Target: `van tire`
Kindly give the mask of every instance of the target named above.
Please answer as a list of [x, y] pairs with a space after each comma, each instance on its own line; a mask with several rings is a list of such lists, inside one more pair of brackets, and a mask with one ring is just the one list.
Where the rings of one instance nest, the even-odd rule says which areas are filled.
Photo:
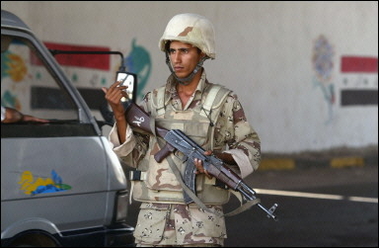
[[22, 234], [22, 235], [15, 238], [9, 245], [9, 246], [16, 247], [57, 247], [59, 246], [53, 237], [49, 235], [47, 235], [43, 233], [29, 233], [27, 234]]

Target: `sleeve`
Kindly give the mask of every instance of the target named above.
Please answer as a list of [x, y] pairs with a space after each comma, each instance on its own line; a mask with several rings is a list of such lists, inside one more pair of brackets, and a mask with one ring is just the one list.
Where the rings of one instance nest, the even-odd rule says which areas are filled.
[[128, 125], [126, 132], [126, 141], [122, 144], [120, 144], [120, 142], [117, 131], [117, 124], [115, 123], [110, 132], [108, 138], [113, 147], [113, 150], [119, 158], [126, 156], [131, 153], [133, 149], [136, 145], [136, 140], [133, 134], [132, 128]]
[[[147, 149], [149, 141], [149, 136], [145, 134], [138, 133], [133, 131], [133, 129], [129, 124], [127, 127], [126, 134], [126, 138], [124, 143], [120, 144], [120, 142], [117, 131], [117, 124], [115, 123], [110, 132], [108, 136], [109, 141], [113, 150], [122, 162], [131, 167], [136, 168], [140, 160], [145, 156]], [[140, 106], [146, 110], [147, 106], [143, 101]]]
[[244, 178], [250, 174], [254, 171], [258, 169], [261, 161], [261, 142], [259, 137], [257, 133], [250, 124], [247, 120], [246, 116], [241, 104], [238, 99], [236, 95], [230, 95], [228, 101], [227, 99], [227, 104], [232, 104], [231, 113], [228, 115], [230, 119], [227, 123], [227, 129], [230, 134], [229, 139], [226, 141], [229, 147], [229, 150], [223, 152], [228, 153], [232, 155], [238, 166], [242, 178]]

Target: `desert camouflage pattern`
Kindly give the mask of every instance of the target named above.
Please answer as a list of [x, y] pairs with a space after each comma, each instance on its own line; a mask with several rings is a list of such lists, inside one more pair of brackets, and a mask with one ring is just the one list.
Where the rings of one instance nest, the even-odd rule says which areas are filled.
[[[199, 99], [194, 106], [186, 109], [181, 109], [177, 102], [174, 104], [168, 104], [165, 106], [163, 101], [159, 104], [160, 95], [153, 95], [151, 103], [152, 103], [150, 116], [155, 116], [156, 125], [169, 130], [174, 129], [180, 129], [198, 144], [207, 149], [211, 149], [209, 132], [210, 134], [212, 127], [210, 124], [211, 120], [215, 122], [220, 111], [222, 104], [225, 100], [229, 90], [218, 90], [211, 102], [215, 101], [218, 107], [213, 109], [213, 114], [211, 111], [204, 109], [203, 99]], [[133, 198], [138, 201], [146, 202], [175, 203], [179, 204], [184, 203], [182, 188], [174, 173], [172, 173], [169, 163], [166, 159], [159, 163], [155, 160], [154, 156], [160, 149], [159, 142], [157, 142], [157, 137], [150, 136], [147, 154], [142, 163], [148, 165], [146, 173], [146, 179], [142, 181], [137, 181], [133, 182]], [[205, 184], [205, 175], [199, 175], [196, 179], [197, 193], [198, 197], [206, 204], [217, 205], [225, 204], [229, 199], [229, 190], [221, 189], [209, 184]], [[170, 155], [175, 164], [183, 174], [186, 165], [184, 155], [178, 151]], [[212, 85], [208, 84], [208, 90], [204, 90], [204, 96], [208, 93]], [[165, 88], [161, 88], [161, 92], [165, 95]], [[158, 110], [164, 108], [163, 112]]]
[[[151, 135], [134, 130], [132, 136], [123, 144], [119, 144], [117, 137], [113, 132], [117, 132], [115, 128], [110, 133], [110, 141], [116, 146], [114, 150], [118, 157], [128, 165], [147, 174], [143, 181], [133, 181], [132, 197], [142, 203], [135, 233], [136, 242], [151, 245], [186, 245], [200, 242], [211, 245], [222, 245], [226, 234], [224, 218], [195, 207], [185, 205], [183, 199], [182, 188], [172, 172], [167, 161], [157, 163], [153, 157], [160, 148], [159, 140]], [[257, 169], [261, 159], [260, 140], [257, 134], [247, 121], [242, 107], [236, 95], [231, 90], [221, 102], [214, 101], [220, 106], [212, 111], [203, 111], [202, 106], [212, 85], [207, 81], [204, 69], [202, 76], [194, 95], [188, 102], [186, 106], [183, 106], [176, 90], [176, 82], [174, 77], [170, 76], [164, 89], [164, 99], [158, 99], [159, 89], [149, 92], [145, 97], [140, 106], [156, 120], [156, 125], [169, 129], [179, 128], [191, 138], [207, 150], [224, 151], [228, 148], [229, 152], [239, 150], [245, 154], [247, 163], [239, 163], [238, 168], [249, 167], [251, 172]], [[199, 199], [212, 208], [222, 212], [222, 207], [229, 199], [229, 191], [214, 186], [206, 182], [204, 175], [199, 175], [196, 180]], [[172, 157], [177, 167], [183, 172], [185, 164], [181, 161], [182, 155], [176, 152]], [[132, 150], [128, 153], [123, 147], [129, 146]]]
[[[213, 214], [205, 211], [193, 204], [188, 205], [176, 204], [164, 204], [142, 203], [140, 209], [137, 224], [134, 233], [136, 244], [154, 246], [171, 245], [176, 246], [180, 245], [189, 246], [192, 244], [209, 244], [213, 246], [223, 246], [225, 237], [227, 237], [224, 218], [220, 218]], [[218, 206], [214, 206], [210, 208], [218, 213], [222, 213], [222, 207]]]
[[[169, 184], [162, 183], [167, 190], [152, 189], [149, 184], [147, 178], [146, 181], [135, 181], [131, 182], [133, 186], [132, 187], [132, 196], [134, 200], [142, 202], [171, 203], [169, 204], [184, 204], [183, 191], [181, 187], [176, 190]], [[210, 205], [222, 205], [228, 202], [230, 198], [230, 191], [224, 189], [219, 187], [215, 186], [215, 180], [208, 180], [206, 176], [202, 175], [198, 175], [196, 179], [196, 193], [198, 198], [204, 203]], [[162, 182], [155, 180], [156, 184], [157, 185]], [[168, 167], [166, 171], [171, 171]], [[157, 175], [158, 179], [162, 175]]]
[[202, 16], [196, 14], [190, 13], [183, 13], [175, 16], [171, 19], [167, 25], [163, 35], [160, 40], [158, 45], [161, 51], [165, 52], [165, 46], [167, 41], [175, 40], [191, 44], [196, 47], [197, 47], [208, 56], [214, 60], [216, 55], [215, 50], [215, 33], [213, 24], [206, 18]]

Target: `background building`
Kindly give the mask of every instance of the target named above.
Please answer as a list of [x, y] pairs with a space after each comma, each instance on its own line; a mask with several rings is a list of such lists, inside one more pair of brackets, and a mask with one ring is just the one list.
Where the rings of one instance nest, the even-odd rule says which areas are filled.
[[[208, 17], [214, 24], [216, 31], [216, 60], [206, 61], [204, 65], [211, 82], [219, 83], [233, 89], [237, 93], [250, 121], [260, 136], [263, 152], [286, 153], [309, 151], [318, 151], [337, 147], [358, 148], [378, 146], [378, 1], [303, 1], [251, 1], [176, 1], [98, 1], [1, 1], [1, 8], [13, 12], [26, 22], [45, 43], [52, 48], [83, 48], [116, 50], [123, 52], [128, 70], [137, 73], [139, 78], [139, 98], [148, 91], [164, 83], [169, 74], [164, 55], [158, 48], [158, 43], [167, 23], [175, 14], [187, 12], [197, 13]], [[72, 64], [66, 65], [65, 69], [77, 86], [95, 89], [112, 84], [120, 63], [119, 57], [112, 55], [107, 63], [106, 58], [94, 57], [90, 67]]]

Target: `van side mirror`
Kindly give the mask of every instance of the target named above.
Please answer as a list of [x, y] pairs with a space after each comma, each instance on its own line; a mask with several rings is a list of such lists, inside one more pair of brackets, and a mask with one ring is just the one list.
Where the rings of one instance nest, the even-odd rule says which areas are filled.
[[[116, 81], [122, 81], [119, 85], [128, 86], [127, 90], [128, 98], [130, 99], [124, 99], [126, 98], [121, 99], [125, 107], [131, 103], [129, 102], [136, 102], [137, 92], [137, 75], [133, 73], [127, 72], [124, 70], [119, 70], [116, 74]], [[105, 121], [106, 122], [98, 122], [99, 126], [107, 125], [112, 126], [114, 122], [113, 113], [113, 112], [108, 109], [108, 105], [105, 105], [100, 107], [100, 111], [102, 116]]]
[[[116, 81], [122, 81], [120, 84], [120, 86], [127, 86], [126, 92], [127, 92], [129, 100], [130, 100], [135, 103], [136, 102], [137, 92], [137, 76], [136, 74], [120, 70], [116, 74]], [[121, 101], [125, 102], [128, 99], [122, 98]]]

